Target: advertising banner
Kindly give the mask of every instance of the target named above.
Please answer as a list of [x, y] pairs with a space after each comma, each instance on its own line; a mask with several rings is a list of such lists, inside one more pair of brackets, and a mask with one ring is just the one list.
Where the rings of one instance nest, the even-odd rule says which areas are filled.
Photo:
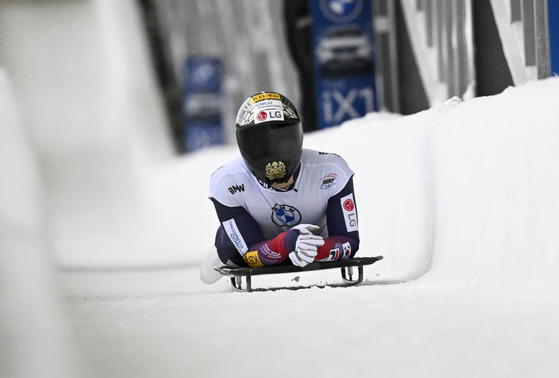
[[184, 94], [183, 109], [185, 117], [185, 141], [187, 151], [191, 152], [206, 146], [224, 143], [224, 134], [222, 120], [222, 94], [223, 64], [220, 58], [196, 56], [188, 59], [185, 65], [184, 80]]
[[310, 0], [313, 20], [313, 44], [315, 76], [315, 83], [319, 129], [338, 125], [347, 120], [364, 116], [367, 113], [378, 110], [375, 81], [375, 73], [373, 47], [372, 7], [371, 0]]
[[559, 0], [549, 0], [548, 3], [549, 31], [550, 46], [551, 74], [553, 76], [559, 75]]

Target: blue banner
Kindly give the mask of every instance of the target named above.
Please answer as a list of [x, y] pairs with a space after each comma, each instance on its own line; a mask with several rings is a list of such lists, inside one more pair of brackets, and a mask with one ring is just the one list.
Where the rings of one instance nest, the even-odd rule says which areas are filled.
[[548, 0], [549, 33], [550, 45], [551, 75], [555, 76], [559, 75], [559, 0]]
[[313, 20], [313, 45], [315, 76], [315, 83], [319, 129], [338, 125], [347, 120], [364, 116], [365, 114], [378, 110], [375, 81], [375, 73], [373, 47], [372, 7], [371, 0], [310, 0]]
[[184, 80], [184, 96], [183, 109], [185, 117], [185, 130], [186, 148], [188, 152], [194, 151], [203, 147], [224, 143], [224, 134], [222, 120], [222, 94], [223, 64], [220, 58], [197, 56], [188, 59], [185, 65]]

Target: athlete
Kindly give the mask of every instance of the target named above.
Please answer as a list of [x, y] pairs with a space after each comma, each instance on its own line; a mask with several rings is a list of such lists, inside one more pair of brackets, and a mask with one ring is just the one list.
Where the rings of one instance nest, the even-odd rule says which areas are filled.
[[291, 264], [302, 267], [315, 261], [323, 262], [352, 258], [359, 248], [358, 223], [353, 184], [353, 172], [341, 156], [303, 148], [303, 128], [297, 111], [289, 99], [277, 92], [261, 92], [248, 98], [240, 107], [236, 120], [236, 137], [241, 156], [216, 170], [211, 176], [209, 198], [213, 202], [220, 224], [216, 234], [215, 247], [208, 252], [201, 269], [201, 280], [208, 285], [215, 282], [222, 276], [212, 267], [227, 265], [233, 267], [258, 267], [266, 265]]

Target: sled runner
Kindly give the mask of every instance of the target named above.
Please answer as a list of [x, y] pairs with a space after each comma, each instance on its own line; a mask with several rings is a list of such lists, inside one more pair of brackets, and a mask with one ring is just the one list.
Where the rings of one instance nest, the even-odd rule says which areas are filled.
[[[249, 292], [253, 291], [252, 284], [252, 276], [272, 274], [304, 272], [327, 269], [340, 268], [344, 286], [351, 286], [361, 284], [364, 278], [363, 271], [363, 266], [372, 264], [383, 259], [383, 255], [374, 257], [361, 257], [331, 262], [315, 262], [304, 267], [299, 267], [291, 265], [268, 266], [258, 267], [248, 267], [234, 268], [227, 266], [213, 268], [224, 276], [229, 276], [232, 287], [236, 290]], [[357, 268], [357, 274], [356, 276], [353, 268]], [[243, 286], [243, 276], [245, 281]]]

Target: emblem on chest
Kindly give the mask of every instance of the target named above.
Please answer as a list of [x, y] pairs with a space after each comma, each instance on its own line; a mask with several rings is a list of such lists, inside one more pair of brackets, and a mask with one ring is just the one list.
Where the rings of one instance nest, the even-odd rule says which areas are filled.
[[292, 206], [283, 204], [282, 205], [276, 204], [272, 209], [271, 218], [274, 223], [279, 226], [286, 226], [293, 227], [301, 222], [301, 215], [298, 209]]

